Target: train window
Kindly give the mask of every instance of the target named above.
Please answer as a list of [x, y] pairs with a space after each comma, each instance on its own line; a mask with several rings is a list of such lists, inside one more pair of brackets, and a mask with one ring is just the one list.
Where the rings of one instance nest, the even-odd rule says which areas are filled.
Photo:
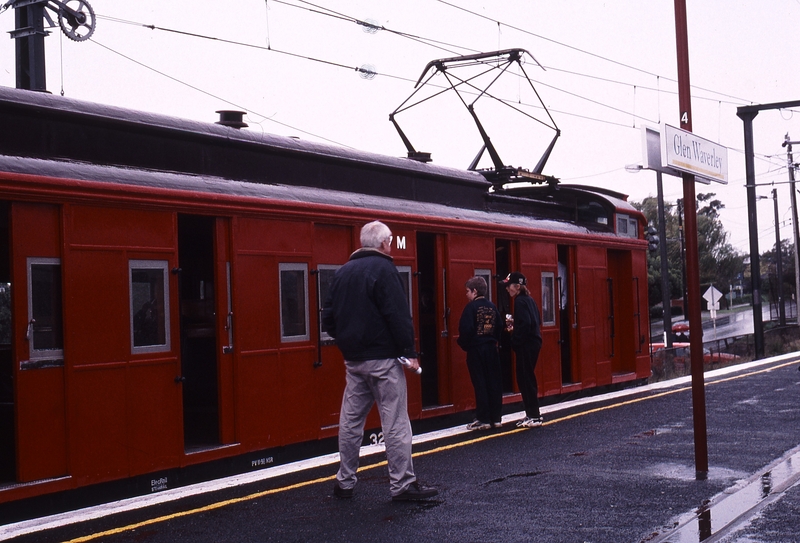
[[169, 298], [168, 261], [144, 260], [129, 260], [130, 318], [132, 352], [137, 353], [170, 351], [169, 317]]
[[[317, 265], [318, 273], [318, 303], [319, 305], [318, 310], [321, 314], [325, 301], [327, 300], [335, 273], [341, 266], [339, 265]], [[322, 323], [320, 318], [320, 339], [325, 343], [330, 345], [334, 340], [327, 332], [323, 330]]]
[[411, 296], [412, 291], [411, 286], [411, 282], [412, 274], [410, 266], [396, 266], [399, 274], [400, 274], [408, 303], [410, 313], [413, 318], [413, 306]]
[[298, 341], [305, 341], [309, 339], [308, 294], [308, 264], [286, 263], [280, 263], [279, 269], [280, 312], [281, 338], [283, 342]]
[[541, 277], [542, 287], [542, 305], [541, 309], [542, 313], [542, 325], [555, 325], [555, 284], [554, 273], [550, 272], [543, 272]]
[[617, 234], [621, 236], [634, 238], [638, 238], [638, 221], [626, 214], [617, 214]]
[[474, 269], [474, 275], [485, 279], [487, 286], [487, 294], [486, 298], [490, 301], [492, 301], [492, 291], [491, 284], [492, 286], [491, 280], [492, 274], [491, 270], [487, 269]]
[[[27, 262], [28, 294], [28, 325], [26, 337], [29, 342], [30, 356], [31, 361], [50, 361], [62, 363], [63, 359], [63, 343], [61, 273], [61, 266], [60, 259], [54, 258], [29, 258]], [[31, 367], [40, 367], [39, 363]]]

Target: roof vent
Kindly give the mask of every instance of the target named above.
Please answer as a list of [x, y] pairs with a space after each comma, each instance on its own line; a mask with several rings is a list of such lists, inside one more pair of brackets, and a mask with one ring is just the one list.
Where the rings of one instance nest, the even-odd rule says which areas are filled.
[[243, 115], [247, 112], [235, 110], [219, 110], [215, 112], [219, 114], [220, 118], [216, 123], [222, 125], [238, 129], [248, 127], [247, 123], [243, 122]]
[[408, 151], [407, 156], [409, 159], [420, 162], [425, 163], [431, 162], [432, 158], [431, 157], [431, 153], [427, 152], [412, 151]]

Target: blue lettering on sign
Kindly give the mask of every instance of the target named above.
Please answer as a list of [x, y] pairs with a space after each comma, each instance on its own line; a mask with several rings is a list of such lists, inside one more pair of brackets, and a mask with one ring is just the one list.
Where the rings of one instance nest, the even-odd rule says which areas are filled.
[[716, 156], [716, 149], [712, 149], [711, 154], [703, 150], [702, 147], [701, 142], [695, 141], [694, 144], [694, 158], [702, 164], [704, 164], [714, 169], [721, 169], [722, 158]]
[[702, 142], [698, 141], [692, 141], [690, 146], [684, 144], [680, 134], [675, 134], [673, 138], [673, 148], [674, 152], [677, 156], [692, 160], [710, 168], [716, 170], [721, 171], [723, 166], [723, 158], [716, 155], [716, 148], [712, 148], [710, 153], [703, 148]]
[[691, 158], [691, 147], [682, 144], [682, 138], [680, 134], [676, 134], [673, 139], [673, 148], [676, 155], [687, 158]]

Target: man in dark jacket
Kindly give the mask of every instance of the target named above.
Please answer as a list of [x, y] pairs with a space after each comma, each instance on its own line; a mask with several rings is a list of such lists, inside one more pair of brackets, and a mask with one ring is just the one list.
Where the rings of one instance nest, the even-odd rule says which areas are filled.
[[467, 425], [468, 430], [482, 430], [502, 426], [502, 378], [497, 344], [500, 338], [501, 320], [496, 306], [485, 298], [489, 287], [483, 277], [475, 276], [466, 281], [466, 295], [469, 301], [460, 318], [458, 344], [467, 354], [467, 364], [474, 390], [476, 403], [475, 420]]
[[407, 357], [410, 370], [416, 371], [419, 367], [415, 345], [414, 329], [402, 281], [390, 257], [392, 237], [389, 227], [375, 220], [361, 229], [361, 248], [353, 253], [348, 262], [336, 272], [323, 311], [323, 327], [335, 340], [345, 359], [346, 381], [339, 421], [339, 441], [340, 463], [333, 494], [341, 498], [351, 498], [357, 479], [356, 474], [366, 418], [373, 404], [377, 402], [385, 441], [392, 499], [396, 501], [428, 499], [438, 494], [437, 490], [420, 485], [416, 478], [412, 461], [412, 432], [407, 410], [407, 390], [405, 377], [399, 358]]

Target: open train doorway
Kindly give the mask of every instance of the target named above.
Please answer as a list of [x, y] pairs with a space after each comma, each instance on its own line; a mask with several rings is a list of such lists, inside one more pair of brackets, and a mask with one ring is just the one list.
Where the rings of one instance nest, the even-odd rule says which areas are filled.
[[217, 343], [215, 307], [215, 289], [220, 283], [215, 276], [214, 243], [215, 217], [178, 215], [178, 229], [181, 372], [183, 395], [184, 442], [186, 452], [215, 446], [220, 443]]
[[576, 377], [577, 371], [574, 370], [573, 351], [573, 346], [575, 342], [575, 335], [577, 314], [574, 297], [575, 295], [576, 281], [573, 262], [575, 249], [570, 246], [558, 245], [558, 297], [559, 325], [560, 333], [559, 340], [560, 348], [562, 385], [568, 385], [579, 381]]
[[447, 278], [443, 255], [444, 245], [443, 237], [430, 233], [418, 232], [416, 236], [417, 257], [418, 311], [420, 354], [420, 363], [424, 370], [421, 377], [422, 408], [449, 404], [450, 398], [447, 392], [447, 357], [446, 344], [449, 333], [446, 300]]
[[[514, 255], [515, 245], [512, 241], [497, 239], [495, 243], [495, 255], [496, 279], [501, 280], [514, 270], [516, 260]], [[509, 333], [502, 333], [500, 344], [500, 358], [502, 377], [503, 393], [514, 393], [514, 386], [512, 350]], [[496, 303], [502, 319], [504, 320], [506, 315], [512, 314], [511, 299], [506, 289], [496, 283], [497, 294]]]
[[16, 481], [16, 450], [14, 412], [14, 390], [12, 344], [11, 278], [10, 273], [10, 253], [9, 206], [7, 202], [0, 202], [0, 485]]

